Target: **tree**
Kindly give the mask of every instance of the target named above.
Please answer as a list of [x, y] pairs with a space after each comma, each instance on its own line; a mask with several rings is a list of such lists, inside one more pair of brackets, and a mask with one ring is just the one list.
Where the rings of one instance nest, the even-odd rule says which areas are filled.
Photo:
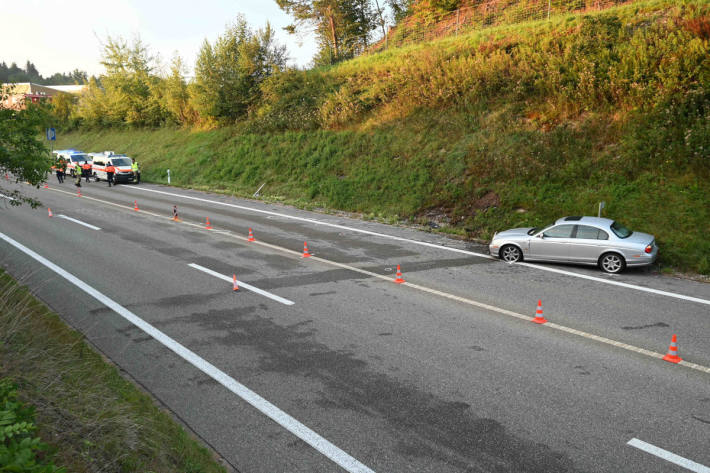
[[193, 119], [189, 104], [189, 96], [187, 84], [184, 77], [185, 66], [181, 57], [176, 53], [171, 63], [170, 74], [163, 82], [165, 102], [166, 102], [166, 108], [173, 118], [176, 123], [183, 124], [187, 123]]
[[322, 62], [324, 58], [330, 58], [330, 62], [334, 62], [349, 58], [361, 51], [367, 45], [370, 32], [377, 26], [376, 14], [369, 0], [275, 0], [279, 7], [287, 13], [294, 17], [295, 22], [284, 29], [293, 35], [307, 27], [314, 30], [320, 41], [320, 50], [316, 62]]
[[[47, 114], [43, 107], [30, 104], [23, 110], [18, 110], [2, 107], [5, 99], [11, 90], [3, 89], [0, 93], [0, 172], [4, 181], [5, 173], [11, 173], [16, 181], [26, 181], [38, 187], [40, 183], [44, 181], [50, 169], [51, 158], [48, 150], [42, 141], [37, 138], [38, 134], [46, 125], [48, 121]], [[18, 205], [22, 202], [26, 202], [35, 207], [40, 203], [25, 196], [19, 191], [3, 188], [0, 183], [0, 191], [6, 196], [15, 199], [8, 201], [13, 205]]]
[[205, 39], [199, 52], [195, 68], [195, 80], [191, 88], [191, 102], [203, 120], [220, 119], [236, 120], [244, 117], [252, 106], [260, 99], [261, 94], [259, 86], [266, 78], [285, 68], [287, 60], [285, 47], [276, 43], [274, 30], [268, 23], [264, 28], [255, 32], [250, 29], [244, 17], [240, 15], [232, 24], [228, 25], [225, 33], [217, 38], [213, 46]]

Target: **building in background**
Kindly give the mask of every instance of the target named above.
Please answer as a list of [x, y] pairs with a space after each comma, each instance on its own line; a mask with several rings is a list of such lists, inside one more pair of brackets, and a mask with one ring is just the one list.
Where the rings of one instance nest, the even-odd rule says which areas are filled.
[[25, 83], [8, 83], [2, 84], [2, 95], [3, 99], [1, 103], [4, 108], [22, 109], [25, 108], [27, 103], [38, 103], [45, 100], [50, 100], [59, 93], [81, 94], [86, 87], [85, 85], [69, 85], [47, 86], [27, 82]]

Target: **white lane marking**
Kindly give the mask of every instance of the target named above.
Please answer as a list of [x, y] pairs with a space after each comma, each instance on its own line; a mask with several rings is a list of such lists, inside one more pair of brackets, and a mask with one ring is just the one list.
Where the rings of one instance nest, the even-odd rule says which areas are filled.
[[[294, 302], [250, 285], [241, 281], [237, 281], [237, 283], [241, 289], [241, 287], [286, 305], [294, 305]], [[191, 262], [188, 266], [197, 269], [213, 276], [231, 283], [233, 282], [233, 278], [216, 272], [210, 269]]]
[[653, 445], [635, 438], [632, 438], [627, 444], [672, 463], [694, 472], [699, 473], [710, 473], [710, 468], [701, 464], [695, 462]]
[[14, 198], [3, 194], [0, 194], [0, 197], [13, 201], [17, 199]]
[[[201, 198], [139, 187], [131, 187], [128, 189], [162, 194], [240, 209], [258, 213], [281, 217], [339, 229], [351, 231], [393, 240], [406, 242], [437, 249], [495, 260], [491, 255], [415, 240], [385, 234], [321, 221], [309, 218], [293, 216], [276, 212], [258, 209]], [[593, 281], [627, 288], [690, 301], [710, 305], [710, 300], [703, 299], [665, 291], [652, 289], [627, 283], [618, 282], [574, 272], [561, 270], [523, 262], [519, 265]]]
[[610, 280], [573, 272], [562, 270], [555, 268], [539, 266], [539, 265], [522, 262], [517, 264], [524, 266], [560, 274], [569, 275], [580, 278], [604, 283], [636, 290], [684, 300], [710, 305], [710, 300], [703, 299], [651, 288]]
[[[661, 359], [665, 354], [655, 352], [631, 345], [554, 323], [548, 322], [544, 326], [578, 336], [654, 358]], [[532, 321], [532, 317], [487, 304], [411, 283], [406, 282], [401, 285], [474, 306], [507, 315], [527, 321]], [[309, 259], [315, 261], [349, 270], [391, 282], [393, 278], [341, 263], [314, 256]], [[301, 258], [301, 252], [292, 250], [257, 240], [248, 244], [261, 246]], [[688, 368], [710, 374], [710, 367], [705, 366], [682, 360], [679, 364]], [[125, 208], [131, 210], [131, 207], [91, 198], [91, 200]], [[198, 228], [204, 229], [204, 225], [180, 221], [180, 223]], [[235, 235], [228, 235], [233, 238], [246, 242], [247, 238]], [[171, 217], [162, 216], [157, 214], [149, 214], [157, 217], [171, 220]], [[146, 215], [150, 212], [142, 212]]]
[[64, 215], [59, 213], [58, 217], [61, 218], [65, 219], [84, 226], [90, 228], [94, 230], [101, 230], [101, 228], [81, 221]]
[[0, 238], [53, 271], [126, 319], [182, 358], [238, 396], [268, 417], [305, 442], [350, 473], [373, 473], [375, 472], [294, 418], [234, 379], [227, 374], [119, 304], [79, 279], [40, 255], [4, 234], [0, 232]]

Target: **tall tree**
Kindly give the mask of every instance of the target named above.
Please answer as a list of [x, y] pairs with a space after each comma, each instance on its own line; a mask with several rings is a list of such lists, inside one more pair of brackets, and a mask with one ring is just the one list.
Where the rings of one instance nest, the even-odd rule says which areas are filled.
[[314, 30], [320, 41], [320, 47], [319, 58], [330, 57], [333, 62], [351, 57], [367, 45], [370, 32], [377, 26], [376, 14], [369, 0], [275, 0], [279, 7], [294, 18], [294, 23], [285, 28], [289, 33], [294, 34], [307, 28]]

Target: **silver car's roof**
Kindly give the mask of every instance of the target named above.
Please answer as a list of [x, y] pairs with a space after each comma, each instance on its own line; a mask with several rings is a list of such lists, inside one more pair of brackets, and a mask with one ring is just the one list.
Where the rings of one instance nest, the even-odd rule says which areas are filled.
[[579, 217], [578, 215], [573, 217], [565, 217], [558, 219], [555, 223], [555, 225], [567, 223], [568, 224], [587, 224], [599, 227], [608, 228], [615, 221], [607, 218], [603, 218], [586, 216]]

